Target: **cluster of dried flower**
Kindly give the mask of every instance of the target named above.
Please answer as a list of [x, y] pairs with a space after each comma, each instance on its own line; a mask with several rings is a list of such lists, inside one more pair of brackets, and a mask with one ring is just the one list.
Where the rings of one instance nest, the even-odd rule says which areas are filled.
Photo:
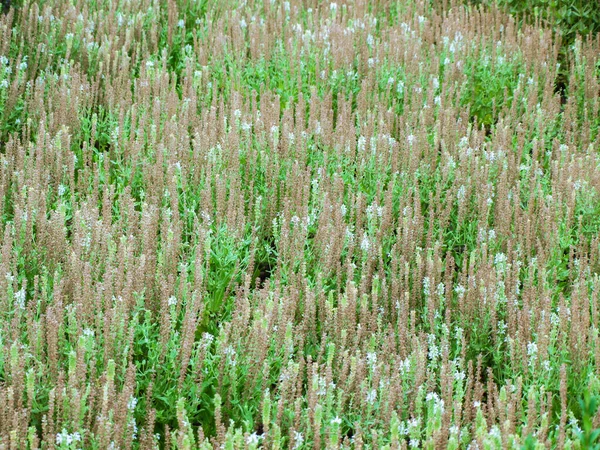
[[452, 2], [318, 1], [63, 1], [28, 2], [0, 17], [0, 381], [0, 448], [420, 448], [519, 448], [530, 435], [538, 448], [577, 448], [582, 425], [576, 398], [587, 390], [600, 394], [599, 294], [600, 290], [600, 158], [597, 147], [600, 122], [600, 40], [579, 39], [572, 48], [566, 96], [556, 90], [560, 38], [540, 26], [517, 27], [515, 20], [495, 9], [468, 8]]

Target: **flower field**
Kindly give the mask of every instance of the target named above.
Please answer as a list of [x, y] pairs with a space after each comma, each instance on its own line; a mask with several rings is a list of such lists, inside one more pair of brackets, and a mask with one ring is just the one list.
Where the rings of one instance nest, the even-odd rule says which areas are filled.
[[566, 43], [546, 21], [518, 19], [498, 6], [451, 0], [164, 0], [24, 0], [0, 11], [0, 450], [59, 449], [600, 449], [600, 35], [578, 35]]

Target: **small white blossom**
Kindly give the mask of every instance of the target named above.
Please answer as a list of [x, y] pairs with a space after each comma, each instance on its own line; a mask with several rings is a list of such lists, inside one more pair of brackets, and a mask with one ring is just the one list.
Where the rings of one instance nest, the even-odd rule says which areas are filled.
[[94, 332], [93, 330], [89, 328], [85, 328], [84, 330], [83, 328], [83, 335], [87, 337], [94, 337]]
[[25, 309], [26, 292], [24, 287], [18, 291], [14, 294], [15, 302], [15, 306], [19, 308], [20, 309]]
[[366, 356], [367, 363], [371, 368], [376, 365], [377, 361], [377, 354], [374, 352], [368, 352]]
[[430, 278], [428, 277], [424, 277], [423, 280], [423, 292], [425, 296], [429, 296], [430, 294]]
[[133, 411], [135, 408], [138, 402], [138, 399], [132, 396], [128, 401], [127, 408], [128, 410]]
[[375, 402], [377, 395], [377, 393], [375, 389], [373, 389], [369, 391], [366, 396], [366, 401], [371, 404], [372, 404]]
[[294, 432], [294, 447], [292, 448], [296, 449], [300, 448], [300, 447], [304, 441], [304, 437], [302, 433], [295, 431]]
[[504, 264], [505, 262], [506, 264], [507, 259], [506, 255], [503, 253], [499, 253], [495, 255], [494, 260], [494, 265], [499, 266]]
[[537, 354], [538, 350], [537, 344], [534, 342], [529, 342], [527, 345], [527, 353], [529, 357], [535, 358]]
[[77, 442], [81, 441], [81, 436], [79, 432], [75, 432], [71, 434], [64, 428], [63, 428], [61, 433], [56, 434], [56, 444], [59, 445], [65, 444], [68, 446], [75, 442]]
[[263, 437], [262, 435], [259, 435], [255, 432], [254, 432], [246, 438], [246, 441], [247, 445], [252, 445], [257, 446]]
[[410, 370], [411, 364], [409, 359], [407, 358], [401, 362], [399, 366], [399, 370], [402, 375], [407, 374]]
[[368, 251], [370, 247], [370, 243], [368, 238], [366, 234], [365, 234], [361, 242], [360, 247], [362, 251], [366, 252]]

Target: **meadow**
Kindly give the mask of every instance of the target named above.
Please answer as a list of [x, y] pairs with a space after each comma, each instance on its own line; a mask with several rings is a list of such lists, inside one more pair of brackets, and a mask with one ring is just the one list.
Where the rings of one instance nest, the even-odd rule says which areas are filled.
[[5, 5], [0, 15], [0, 449], [527, 449], [600, 449], [600, 34], [563, 34], [542, 17], [524, 21], [498, 5], [450, 0], [288, 0], [26, 0]]

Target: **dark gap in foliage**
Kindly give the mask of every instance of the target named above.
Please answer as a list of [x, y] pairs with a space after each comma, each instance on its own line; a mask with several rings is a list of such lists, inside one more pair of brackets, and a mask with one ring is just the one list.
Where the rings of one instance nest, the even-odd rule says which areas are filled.
[[1, 0], [2, 9], [2, 13], [7, 14], [11, 5], [11, 0]]
[[554, 93], [560, 95], [561, 107], [564, 107], [567, 101], [567, 79], [565, 73], [559, 73], [555, 82], [554, 87]]
[[267, 280], [271, 278], [277, 262], [273, 260], [272, 255], [275, 254], [276, 248], [274, 236], [270, 235], [264, 239], [264, 252], [260, 252], [257, 258], [252, 276], [251, 289], [262, 288]]

